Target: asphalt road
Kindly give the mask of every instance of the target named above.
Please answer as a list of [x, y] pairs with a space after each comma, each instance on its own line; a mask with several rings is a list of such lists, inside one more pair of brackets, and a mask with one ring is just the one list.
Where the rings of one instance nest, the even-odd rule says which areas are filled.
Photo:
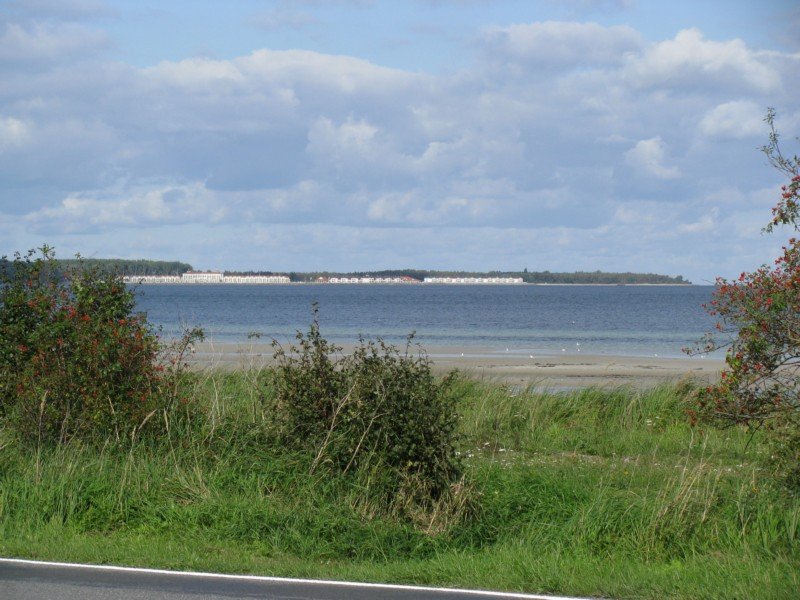
[[269, 600], [466, 600], [518, 599], [539, 600], [581, 600], [550, 596], [373, 584], [290, 579], [165, 571], [119, 567], [63, 564], [0, 558], [0, 600], [222, 600], [254, 598]]

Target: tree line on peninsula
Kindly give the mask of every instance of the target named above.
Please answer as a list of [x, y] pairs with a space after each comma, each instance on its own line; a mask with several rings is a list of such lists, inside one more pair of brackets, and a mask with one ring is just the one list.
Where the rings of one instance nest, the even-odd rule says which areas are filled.
[[[58, 259], [58, 269], [63, 272], [75, 269], [82, 269], [91, 270], [104, 275], [114, 275], [118, 274], [131, 275], [178, 275], [194, 269], [190, 264], [177, 261], [161, 261], [137, 259], [116, 259], [82, 258], [78, 257], [73, 259]], [[9, 275], [13, 272], [14, 262], [4, 257], [0, 257], [0, 275]]]
[[547, 284], [692, 284], [680, 275], [674, 277], [666, 275], [648, 273], [614, 272], [595, 271], [591, 272], [581, 271], [569, 272], [531, 271], [525, 269], [521, 271], [490, 271], [486, 272], [406, 269], [397, 269], [393, 270], [367, 271], [347, 272], [349, 273], [332, 272], [288, 273], [291, 281], [315, 281], [321, 277], [409, 277], [421, 281], [427, 277], [477, 278], [490, 277], [509, 277], [522, 278], [524, 283]]
[[[312, 282], [331, 277], [408, 277], [420, 281], [427, 277], [521, 277], [524, 283], [541, 284], [688, 284], [692, 283], [680, 276], [672, 276], [650, 273], [587, 271], [563, 272], [537, 271], [496, 271], [480, 272], [474, 271], [403, 269], [389, 269], [391, 270], [336, 272], [332, 271], [292, 272], [287, 273], [261, 270], [239, 271], [225, 271], [229, 275], [264, 275], [287, 274], [292, 282]], [[191, 264], [178, 261], [170, 261], [130, 259], [76, 258], [74, 259], [60, 259], [59, 263], [64, 269], [83, 268], [95, 269], [102, 273], [140, 276], [155, 275], [179, 275], [194, 270]], [[0, 261], [0, 273], [5, 272], [12, 268], [13, 262], [3, 258]]]

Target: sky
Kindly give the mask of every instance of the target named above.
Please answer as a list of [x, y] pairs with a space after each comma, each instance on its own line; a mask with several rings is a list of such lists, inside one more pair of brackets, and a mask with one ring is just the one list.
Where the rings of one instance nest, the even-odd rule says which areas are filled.
[[495, 0], [254, 0], [150, 2], [146, 0], [0, 0], [0, 255], [48, 244], [60, 255], [181, 260], [201, 269], [300, 271], [414, 268], [465, 270], [635, 271], [684, 276], [696, 283], [708, 283], [772, 261], [791, 232], [761, 233], [785, 179], [759, 150], [770, 132], [763, 120], [767, 107], [775, 107], [784, 153], [800, 152], [800, 7], [795, 1]]

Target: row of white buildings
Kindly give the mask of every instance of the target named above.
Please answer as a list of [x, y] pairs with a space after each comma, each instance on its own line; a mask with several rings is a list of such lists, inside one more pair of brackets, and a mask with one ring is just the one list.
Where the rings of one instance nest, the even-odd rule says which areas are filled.
[[[283, 275], [229, 275], [216, 271], [189, 271], [179, 276], [175, 275], [127, 275], [122, 277], [126, 283], [159, 284], [290, 284], [290, 277]], [[523, 278], [503, 277], [425, 277], [422, 283], [429, 284], [489, 284], [494, 285], [523, 284]], [[421, 283], [417, 280], [408, 276], [400, 277], [319, 277], [316, 283], [345, 284], [390, 284]]]
[[190, 271], [178, 276], [171, 276], [149, 275], [141, 276], [129, 275], [123, 276], [123, 280], [127, 283], [160, 284], [286, 284], [290, 283], [289, 277], [284, 275], [226, 275], [222, 272], [210, 271]]
[[321, 277], [317, 279], [317, 283], [346, 284], [391, 284], [414, 283], [419, 283], [417, 280], [407, 276], [402, 277]]
[[501, 284], [505, 285], [512, 284], [523, 284], [523, 278], [505, 277], [425, 277], [423, 283], [440, 284]]

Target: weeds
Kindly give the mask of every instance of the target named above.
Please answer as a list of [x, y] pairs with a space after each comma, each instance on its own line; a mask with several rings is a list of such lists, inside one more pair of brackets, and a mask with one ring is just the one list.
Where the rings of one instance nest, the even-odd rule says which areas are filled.
[[[385, 472], [360, 467], [342, 475], [323, 463], [311, 470], [316, 454], [306, 449], [289, 449], [276, 442], [267, 418], [280, 387], [271, 371], [249, 374], [222, 372], [201, 373], [189, 383], [198, 411], [171, 421], [169, 442], [146, 436], [129, 449], [91, 445], [43, 446], [38, 456], [0, 429], [0, 553], [70, 560], [97, 560], [162, 567], [427, 583], [606, 597], [788, 597], [800, 581], [800, 503], [767, 484], [761, 465], [768, 446], [766, 438], [735, 430], [698, 432], [685, 422], [680, 390], [667, 387], [646, 391], [591, 391], [554, 395], [530, 390], [514, 396], [498, 388], [456, 380], [453, 391], [458, 397], [457, 448], [463, 460], [463, 479], [452, 482], [453, 492], [426, 506], [393, 510], [383, 496]], [[458, 510], [454, 497], [469, 505]], [[387, 500], [401, 503], [402, 493]]]
[[321, 470], [339, 474], [358, 473], [368, 489], [393, 511], [406, 515], [418, 512], [441, 514], [445, 496], [455, 501], [454, 506], [463, 505], [465, 487], [461, 475], [461, 463], [456, 451], [456, 430], [458, 423], [457, 396], [453, 391], [456, 374], [440, 379], [433, 377], [429, 360], [420, 350], [413, 352], [410, 337], [403, 352], [381, 341], [375, 342], [362, 340], [348, 356], [339, 355], [341, 348], [331, 344], [321, 336], [315, 307], [313, 321], [307, 334], [298, 332], [296, 345], [286, 349], [275, 343], [276, 368], [274, 417], [279, 440], [286, 448], [310, 454], [309, 475]]

